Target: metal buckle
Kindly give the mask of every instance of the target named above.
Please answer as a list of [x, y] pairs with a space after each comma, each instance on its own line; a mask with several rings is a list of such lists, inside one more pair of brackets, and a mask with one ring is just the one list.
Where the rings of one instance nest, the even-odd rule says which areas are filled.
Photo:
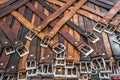
[[[22, 57], [28, 54], [29, 53], [29, 49], [24, 45], [22, 44], [24, 43], [21, 43], [16, 46], [16, 50], [20, 57]], [[18, 43], [17, 41], [16, 44]]]
[[94, 70], [101, 70], [105, 69], [106, 65], [105, 64], [105, 60], [101, 57], [95, 57], [94, 59], [93, 57], [91, 63]]
[[60, 54], [66, 50], [66, 48], [62, 43], [59, 43], [55, 44], [52, 48], [52, 49], [55, 53]]
[[65, 66], [66, 62], [65, 60], [57, 60], [55, 65], [57, 66], [57, 65], [61, 66]]
[[66, 59], [66, 63], [65, 68], [74, 68], [74, 59]]
[[110, 77], [110, 75], [109, 77], [110, 73], [99, 73], [99, 78], [102, 79], [109, 79]]
[[104, 28], [104, 31], [109, 34], [113, 34], [114, 32], [117, 28], [116, 26], [108, 25], [108, 26]]
[[39, 32], [35, 31], [30, 31], [26, 34], [25, 38], [31, 41], [37, 34]]
[[17, 80], [27, 80], [27, 77], [26, 72], [18, 72]]
[[95, 43], [99, 41], [100, 40], [99, 37], [94, 34], [92, 34], [89, 38], [88, 36], [88, 40], [89, 40], [93, 43]]
[[36, 69], [36, 60], [27, 60], [26, 63], [26, 70]]
[[37, 76], [37, 69], [30, 69], [32, 70], [27, 70], [27, 77], [30, 77]]
[[65, 58], [65, 52], [61, 54], [56, 54], [56, 60], [64, 60]]
[[118, 44], [120, 44], [120, 35], [118, 35], [114, 37], [113, 41], [117, 43]]
[[77, 78], [78, 77], [77, 72], [78, 74], [78, 68], [76, 67], [72, 68], [67, 68], [66, 71], [66, 77], [69, 78]]
[[91, 47], [86, 44], [83, 44], [78, 47], [78, 48], [80, 51], [81, 52], [85, 55], [88, 56], [90, 54], [94, 51]]
[[38, 66], [38, 69], [37, 74], [41, 74], [43, 76], [49, 76], [53, 75], [53, 64], [40, 64], [42, 65]]
[[46, 36], [42, 39], [41, 40], [40, 46], [41, 45], [43, 47], [48, 47], [49, 43], [50, 43], [51, 37], [47, 36]]
[[[91, 65], [90, 61], [80, 61], [80, 73], [83, 74], [91, 73], [92, 68]], [[83, 67], [84, 67], [84, 68], [83, 69]]]
[[110, 60], [105, 60], [105, 66], [106, 64], [105, 70], [102, 70], [99, 72], [104, 73], [112, 73], [112, 61]]
[[101, 33], [103, 31], [104, 27], [104, 25], [100, 23], [97, 23], [94, 27], [93, 25], [93, 30], [99, 33]]
[[54, 76], [56, 78], [66, 78], [65, 72], [66, 72], [64, 67], [62, 67], [58, 66], [58, 68], [56, 65]]
[[4, 48], [5, 50], [6, 55], [9, 55], [15, 52], [15, 50], [14, 46], [9, 46]]

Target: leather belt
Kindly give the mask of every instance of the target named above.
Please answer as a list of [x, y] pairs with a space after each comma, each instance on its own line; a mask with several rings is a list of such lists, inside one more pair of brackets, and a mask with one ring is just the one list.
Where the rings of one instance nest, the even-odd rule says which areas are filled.
[[27, 75], [28, 77], [37, 76], [37, 61], [36, 63], [37, 55], [36, 51], [37, 49], [37, 37], [36, 37], [31, 41], [30, 48], [30, 52], [27, 58], [26, 65]]
[[35, 27], [31, 30], [33, 31], [29, 31], [25, 37], [29, 40], [31, 41], [34, 37], [36, 35], [44, 29], [48, 24], [49, 23], [57, 17], [62, 13], [63, 13], [64, 9], [65, 10], [75, 2], [75, 0], [71, 0], [62, 7], [55, 12], [44, 20], [40, 25], [41, 26]]
[[[114, 6], [112, 9], [110, 9], [108, 13], [100, 20], [98, 24], [96, 24], [93, 28], [93, 30], [98, 32], [101, 33], [104, 28], [105, 33], [106, 32], [108, 32], [110, 33], [112, 32], [109, 32], [109, 29], [108, 30], [106, 29], [110, 27], [108, 26], [111, 26], [107, 24], [110, 22], [110, 21], [119, 10], [120, 8], [119, 9], [120, 1], [118, 1]], [[105, 27], [106, 25], [107, 27]]]
[[[96, 35], [89, 32], [87, 32], [80, 28], [75, 24], [72, 22], [68, 20], [66, 23], [67, 24], [74, 29], [83, 36], [87, 38], [94, 43], [96, 43], [99, 39]], [[52, 12], [55, 12], [55, 9], [54, 9], [48, 5], [43, 1], [42, 0], [38, 0], [39, 3], [45, 7], [46, 7], [46, 10], [47, 8], [50, 12], [54, 13]], [[59, 16], [60, 20], [64, 15], [63, 14]]]
[[0, 5], [0, 9], [1, 9], [15, 2], [17, 0], [11, 0], [9, 1], [8, 1]]
[[[44, 36], [42, 40], [40, 45], [44, 47], [48, 47], [49, 42], [50, 43], [50, 40], [54, 37], [61, 28], [77, 11], [86, 2], [86, 0], [83, 1], [80, 1], [80, 2], [76, 3], [76, 5], [73, 7], [73, 10], [72, 10], [65, 15], [54, 27], [49, 33], [46, 34], [46, 36]], [[79, 5], [79, 6], [78, 6]], [[73, 11], [74, 10], [74, 11]]]
[[14, 10], [20, 7], [29, 1], [30, 0], [22, 0], [24, 1], [19, 0], [9, 6], [7, 6], [4, 8], [0, 10], [0, 18], [1, 18], [8, 14]]
[[[90, 54], [94, 50], [90, 47], [88, 45], [81, 45], [82, 44], [74, 39], [71, 35], [69, 35], [65, 30], [63, 30], [59, 33], [62, 34], [64, 38], [64, 37], [81, 52], [85, 54], [87, 53], [87, 55]], [[23, 18], [21, 15], [14, 11], [14, 12], [12, 12], [12, 14], [15, 18], [18, 19], [22, 24], [25, 25], [26, 28], [28, 28], [30, 31], [34, 26], [30, 24], [28, 21], [25, 20], [25, 18], [24, 21], [23, 20], [21, 20], [21, 16]], [[42, 38], [42, 36], [40, 32], [38, 36], [39, 38]], [[84, 52], [84, 49], [83, 48], [86, 48], [90, 50], [87, 50], [87, 52], [86, 51]], [[52, 43], [50, 44], [52, 48], [52, 45], [55, 43]], [[46, 17], [43, 17], [44, 15], [40, 16], [43, 17], [43, 19]], [[60, 53], [57, 50], [56, 52]], [[28, 26], [28, 24], [30, 25]], [[81, 50], [82, 48], [83, 50]], [[18, 16], [20, 16], [18, 17]], [[28, 23], [26, 24], [26, 23]], [[66, 34], [64, 35], [64, 34]], [[68, 37], [70, 37], [68, 38]], [[61, 45], [61, 44], [60, 44]], [[80, 46], [81, 45], [81, 46]]]

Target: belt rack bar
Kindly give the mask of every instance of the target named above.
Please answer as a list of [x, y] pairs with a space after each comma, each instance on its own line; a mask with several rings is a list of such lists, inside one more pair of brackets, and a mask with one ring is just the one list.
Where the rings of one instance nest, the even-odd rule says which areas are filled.
[[[99, 42], [99, 39], [96, 35], [89, 32], [87, 32], [80, 28], [75, 24], [72, 22], [68, 20], [66, 23], [71, 27], [74, 29], [83, 36], [89, 39], [90, 39], [90, 41], [93, 41], [91, 42], [96, 43], [98, 40]], [[39, 3], [45, 7], [46, 7], [46, 10], [47, 8], [50, 12], [54, 13], [52, 12], [55, 12], [55, 9], [54, 9], [48, 5], [43, 1], [42, 0], [38, 0]], [[59, 16], [60, 20], [64, 15], [63, 14]], [[91, 40], [91, 38], [92, 36], [93, 40]]]
[[60, 8], [55, 12], [45, 19], [44, 20], [40, 25], [41, 26], [35, 27], [32, 29], [34, 31], [29, 31], [25, 37], [31, 41], [35, 36], [36, 35], [42, 31], [48, 24], [49, 23], [52, 21], [62, 13], [63, 13], [64, 9], [65, 10], [75, 2], [75, 0], [72, 0], [70, 1]]

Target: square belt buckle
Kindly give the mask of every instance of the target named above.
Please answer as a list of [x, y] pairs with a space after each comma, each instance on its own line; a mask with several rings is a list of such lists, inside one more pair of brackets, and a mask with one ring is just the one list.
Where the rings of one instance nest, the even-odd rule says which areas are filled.
[[92, 58], [91, 63], [94, 70], [99, 70], [97, 71], [101, 70], [104, 70], [106, 66], [105, 61], [102, 57], [94, 57], [96, 58]]
[[97, 23], [94, 27], [93, 25], [93, 30], [99, 33], [101, 33], [103, 31], [104, 27], [104, 25], [100, 23]]
[[72, 68], [67, 68], [66, 71], [66, 78], [77, 78], [78, 76], [78, 68], [76, 67]]
[[104, 28], [104, 32], [108, 33], [109, 34], [113, 34], [114, 32], [117, 28], [116, 26], [108, 25], [108, 26]]
[[39, 32], [35, 31], [30, 31], [26, 34], [25, 38], [31, 41], [37, 34]]
[[[80, 73], [82, 74], [86, 74], [91, 73], [92, 68], [91, 65], [90, 61], [80, 61]], [[84, 69], [81, 68], [84, 67]]]
[[37, 69], [30, 69], [32, 70], [27, 70], [27, 77], [30, 77], [37, 76]]
[[59, 68], [55, 67], [54, 77], [57, 78], [66, 78], [66, 73], [65, 75], [66, 71], [65, 73], [65, 68], [60, 66], [57, 67]]
[[109, 77], [110, 73], [99, 73], [99, 78], [102, 79], [108, 79], [106, 80], [110, 79], [110, 75]]
[[52, 49], [55, 53], [60, 54], [66, 50], [66, 48], [62, 43], [59, 43], [55, 44], [52, 48]]
[[113, 41], [117, 43], [118, 44], [120, 44], [120, 35], [118, 35], [114, 37]]
[[36, 60], [27, 60], [26, 63], [26, 70], [36, 69], [37, 65], [36, 67]]
[[51, 37], [47, 36], [45, 36], [41, 41], [40, 46], [44, 47], [48, 47], [49, 43], [50, 43]]
[[29, 49], [24, 45], [22, 44], [24, 43], [20, 43], [20, 45], [17, 41], [15, 44], [17, 44], [16, 49], [16, 50], [20, 57], [22, 57], [28, 54], [29, 53]]
[[14, 46], [10, 45], [11, 46], [7, 46], [4, 48], [6, 55], [9, 55], [15, 52], [15, 50]]
[[18, 72], [17, 80], [28, 80], [27, 77], [27, 76], [26, 72]]
[[64, 60], [65, 58], [65, 52], [61, 54], [56, 54], [56, 55], [55, 59], [58, 60]]
[[99, 41], [100, 40], [99, 37], [94, 34], [92, 34], [89, 38], [88, 36], [88, 40], [89, 40], [93, 43], [95, 43]]
[[88, 56], [90, 54], [94, 51], [91, 47], [86, 44], [83, 44], [78, 47], [78, 48], [80, 51], [81, 52], [85, 55]]

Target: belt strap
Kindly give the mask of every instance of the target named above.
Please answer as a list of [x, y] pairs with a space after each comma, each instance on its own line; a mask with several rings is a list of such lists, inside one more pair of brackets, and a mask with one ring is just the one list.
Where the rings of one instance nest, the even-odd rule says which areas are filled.
[[11, 0], [9, 1], [8, 1], [0, 5], [0, 9], [1, 9], [15, 2], [17, 0]]
[[[81, 27], [80, 29], [79, 26], [78, 26], [69, 20], [66, 22], [70, 27], [72, 27], [74, 29], [83, 36], [87, 38], [94, 43], [96, 43], [98, 41], [98, 37], [96, 35], [89, 32], [84, 31]], [[38, 0], [39, 3], [45, 7], [46, 7], [46, 10], [47, 8], [50, 12], [54, 13], [52, 12], [55, 12], [55, 9], [54, 9], [48, 5], [43, 1], [42, 0]], [[64, 15], [62, 14], [58, 17], [61, 19]], [[94, 40], [91, 40], [91, 36], [92, 38]], [[94, 39], [93, 37], [94, 35]], [[96, 39], [96, 37], [97, 37], [97, 38]]]
[[9, 6], [7, 6], [4, 8], [0, 10], [0, 18], [1, 18], [8, 14], [14, 10], [20, 7], [29, 1], [30, 0], [22, 0], [24, 1], [19, 0], [18, 1], [14, 3]]
[[[34, 33], [35, 35], [37, 30], [37, 33], [41, 32], [48, 24], [48, 23], [52, 21], [62, 13], [63, 13], [64, 9], [65, 10], [75, 2], [75, 0], [71, 0], [63, 6], [55, 12], [48, 17], [42, 22], [40, 26], [33, 28], [33, 31], [35, 31]], [[32, 40], [34, 36], [31, 38], [28, 36], [26, 36], [27, 39]], [[28, 35], [30, 33], [29, 31]], [[28, 4], [29, 6], [29, 3]]]

